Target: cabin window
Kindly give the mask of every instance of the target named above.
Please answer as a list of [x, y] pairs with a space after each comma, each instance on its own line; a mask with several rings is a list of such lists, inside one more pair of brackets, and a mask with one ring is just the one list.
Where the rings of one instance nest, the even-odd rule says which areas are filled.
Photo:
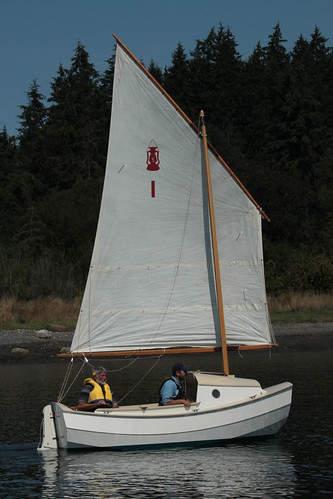
[[220, 397], [220, 391], [216, 389], [215, 388], [212, 392], [213, 397], [217, 399], [218, 398]]

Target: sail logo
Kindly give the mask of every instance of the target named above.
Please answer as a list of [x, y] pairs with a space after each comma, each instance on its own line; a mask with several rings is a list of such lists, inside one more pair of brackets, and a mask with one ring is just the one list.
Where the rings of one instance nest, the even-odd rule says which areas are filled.
[[146, 162], [148, 171], [157, 171], [161, 168], [159, 168], [160, 163], [159, 154], [159, 150], [154, 140], [151, 140], [147, 150], [147, 158]]
[[[160, 168], [159, 150], [157, 145], [153, 138], [150, 142], [146, 152], [147, 156], [146, 162], [147, 166], [147, 170], [153, 172], [158, 171]], [[151, 180], [151, 198], [155, 198], [155, 180]]]

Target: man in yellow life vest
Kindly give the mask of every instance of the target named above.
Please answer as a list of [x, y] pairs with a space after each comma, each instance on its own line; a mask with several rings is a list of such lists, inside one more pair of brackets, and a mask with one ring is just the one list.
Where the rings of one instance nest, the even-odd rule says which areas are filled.
[[[106, 370], [104, 367], [100, 367], [92, 372], [92, 377], [84, 380], [84, 386], [80, 394], [78, 406], [82, 406], [82, 410], [94, 410], [99, 407], [112, 408], [117, 408], [118, 406], [117, 402], [114, 399], [110, 387], [106, 381]], [[87, 406], [84, 409], [83, 406]]]

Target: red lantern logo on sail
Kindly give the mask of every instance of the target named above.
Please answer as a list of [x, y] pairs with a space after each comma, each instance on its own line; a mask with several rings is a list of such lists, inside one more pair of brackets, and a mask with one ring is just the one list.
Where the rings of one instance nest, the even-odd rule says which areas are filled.
[[154, 140], [152, 140], [149, 145], [148, 149], [147, 150], [147, 158], [146, 162], [148, 171], [158, 171], [159, 169], [160, 162], [159, 157], [159, 150]]

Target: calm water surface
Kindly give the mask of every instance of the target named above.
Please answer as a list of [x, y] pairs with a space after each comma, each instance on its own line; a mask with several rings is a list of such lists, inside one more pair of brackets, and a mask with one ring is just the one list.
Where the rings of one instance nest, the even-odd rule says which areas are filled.
[[[205, 448], [127, 452], [87, 451], [61, 451], [37, 452], [42, 408], [49, 401], [57, 398], [67, 366], [63, 361], [47, 364], [28, 364], [0, 366], [1, 383], [0, 392], [1, 413], [0, 444], [0, 497], [65, 497], [120, 497], [195, 498], [240, 497], [333, 497], [333, 392], [332, 388], [333, 368], [332, 351], [321, 350], [314, 345], [313, 351], [299, 351], [281, 348], [270, 355], [268, 352], [246, 353], [240, 356], [234, 351], [230, 357], [230, 371], [240, 376], [256, 378], [265, 386], [284, 381], [294, 382], [294, 395], [290, 417], [285, 427], [274, 437]], [[110, 372], [109, 379], [118, 399], [124, 396], [151, 367], [157, 359], [144, 359], [125, 369], [128, 362], [121, 361], [103, 362]], [[160, 382], [169, 371], [174, 359], [164, 357], [139, 386], [129, 393], [124, 403], [150, 402], [156, 400]], [[186, 357], [186, 362], [191, 368], [214, 371], [219, 369], [220, 356], [197, 356]], [[64, 403], [75, 404], [84, 378], [90, 374], [90, 367], [86, 365], [64, 399]], [[75, 375], [81, 365], [79, 360], [72, 366]]]

